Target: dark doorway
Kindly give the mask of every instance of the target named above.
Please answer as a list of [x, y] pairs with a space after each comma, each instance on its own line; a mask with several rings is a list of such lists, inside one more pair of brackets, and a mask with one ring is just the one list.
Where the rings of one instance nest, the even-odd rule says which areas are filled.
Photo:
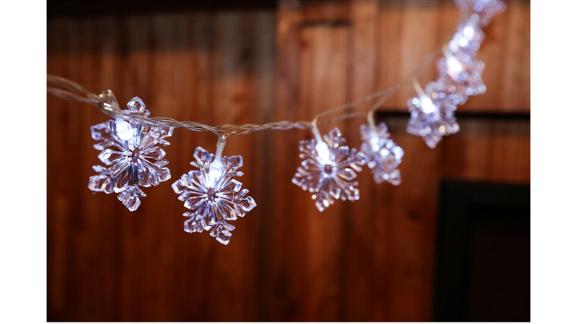
[[435, 321], [530, 321], [530, 185], [458, 182], [444, 182], [441, 186], [435, 295]]

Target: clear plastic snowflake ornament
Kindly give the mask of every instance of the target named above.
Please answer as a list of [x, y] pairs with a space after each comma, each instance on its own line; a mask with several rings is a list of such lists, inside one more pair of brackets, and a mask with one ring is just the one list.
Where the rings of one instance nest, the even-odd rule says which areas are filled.
[[425, 92], [418, 85], [416, 88], [418, 95], [408, 100], [408, 106], [411, 116], [407, 128], [408, 133], [422, 137], [430, 148], [435, 148], [443, 136], [453, 134], [459, 132], [459, 126], [455, 118], [456, 104], [462, 101], [459, 95], [450, 94], [443, 91], [442, 85], [436, 82], [428, 83]]
[[184, 206], [190, 210], [183, 214], [188, 218], [184, 223], [184, 231], [190, 233], [210, 231], [210, 235], [222, 244], [228, 245], [235, 227], [228, 222], [235, 221], [239, 217], [243, 217], [257, 205], [254, 199], [248, 195], [248, 189], [242, 189], [242, 183], [232, 178], [244, 175], [239, 169], [243, 166], [243, 161], [241, 156], [218, 157], [198, 146], [194, 153], [195, 160], [190, 164], [196, 168], [185, 174], [171, 186], [178, 195], [178, 199], [184, 202]]
[[480, 24], [485, 27], [491, 20], [494, 16], [500, 13], [506, 9], [506, 6], [504, 2], [500, 0], [455, 0], [455, 2], [462, 12], [469, 15], [474, 15], [478, 16]]
[[444, 57], [438, 61], [437, 68], [438, 66], [439, 79], [436, 86], [441, 88], [447, 93], [457, 94], [461, 97], [460, 103], [456, 102], [455, 104], [459, 104], [464, 103], [469, 96], [474, 96], [482, 94], [486, 92], [486, 87], [483, 81], [482, 76], [484, 68], [484, 63], [476, 59], [472, 56], [462, 52], [452, 52], [446, 48]]
[[388, 182], [394, 185], [399, 185], [401, 181], [400, 171], [397, 169], [401, 163], [404, 153], [403, 149], [394, 142], [391, 138], [385, 123], [381, 123], [375, 126], [369, 124], [361, 125], [360, 131], [363, 142], [361, 146], [361, 151], [364, 156], [366, 164], [372, 170], [374, 181], [377, 183]]
[[363, 155], [353, 148], [348, 147], [339, 129], [335, 128], [322, 138], [316, 130], [314, 139], [301, 141], [299, 147], [301, 163], [292, 179], [293, 183], [304, 190], [312, 193], [312, 197], [318, 210], [322, 212], [337, 200], [352, 201], [359, 199], [358, 183], [355, 179], [365, 161]]
[[454, 53], [459, 52], [463, 52], [473, 56], [478, 51], [485, 37], [485, 35], [479, 24], [479, 17], [475, 15], [469, 17], [459, 24], [457, 29], [451, 40], [449, 41], [448, 46], [449, 50]]
[[[164, 159], [165, 151], [160, 147], [169, 144], [165, 139], [173, 134], [173, 127], [150, 126], [122, 118], [117, 118], [91, 127], [91, 136], [97, 142], [93, 147], [102, 152], [97, 156], [104, 165], [97, 165], [92, 167], [98, 174], [90, 177], [88, 185], [89, 189], [96, 192], [113, 193], [118, 193], [118, 199], [131, 211], [135, 211], [141, 204], [140, 198], [147, 196], [139, 187], [146, 187], [155, 186], [162, 182], [170, 179], [170, 171], [166, 166], [169, 162]], [[126, 113], [138, 116], [146, 116], [150, 114], [141, 98], [135, 97], [127, 104]]]

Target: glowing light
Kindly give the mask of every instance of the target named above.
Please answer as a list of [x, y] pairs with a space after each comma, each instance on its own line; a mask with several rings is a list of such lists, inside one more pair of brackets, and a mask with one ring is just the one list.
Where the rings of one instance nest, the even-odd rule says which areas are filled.
[[376, 152], [380, 150], [380, 141], [376, 133], [374, 132], [370, 132], [372, 133], [370, 138], [369, 141], [370, 145], [374, 152]]
[[447, 71], [451, 78], [455, 80], [458, 79], [459, 74], [464, 70], [464, 68], [462, 64], [454, 55], [448, 54], [446, 57]]
[[319, 159], [318, 159], [320, 163], [324, 165], [328, 164], [332, 164], [332, 160], [330, 156], [330, 152], [328, 146], [325, 142], [321, 141], [319, 141], [316, 145], [316, 150], [318, 154]]
[[115, 123], [116, 127], [116, 132], [118, 136], [121, 140], [126, 141], [131, 140], [135, 135], [135, 130], [131, 125], [130, 123], [125, 120], [121, 119], [117, 119]]
[[473, 40], [474, 40], [475, 34], [476, 32], [473, 26], [467, 25], [469, 26], [464, 27], [459, 35], [458, 44], [462, 47], [467, 47], [469, 43]]
[[475, 35], [475, 31], [473, 27], [469, 25], [462, 30], [463, 35], [465, 35], [468, 39], [472, 39], [474, 36]]
[[209, 188], [214, 188], [223, 174], [223, 166], [222, 161], [218, 159], [218, 160], [213, 161], [210, 165], [206, 180], [206, 186]]
[[421, 105], [421, 109], [424, 113], [428, 114], [437, 112], [439, 110], [438, 109], [430, 97], [424, 94], [419, 97], [419, 100]]

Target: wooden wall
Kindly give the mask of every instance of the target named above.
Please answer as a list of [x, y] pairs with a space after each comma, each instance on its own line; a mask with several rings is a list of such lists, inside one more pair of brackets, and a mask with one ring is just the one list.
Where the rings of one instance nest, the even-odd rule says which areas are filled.
[[[530, 140], [529, 1], [509, 1], [507, 12], [495, 18], [479, 56], [486, 61], [485, 78], [489, 91], [460, 109], [461, 133], [446, 139], [436, 150], [428, 150], [423, 141], [405, 133], [405, 99], [413, 93], [408, 86], [388, 101], [380, 118], [388, 122], [396, 141], [405, 149], [402, 186], [374, 185], [366, 169], [361, 175], [361, 201], [336, 204], [320, 215], [308, 195], [289, 182], [298, 164], [297, 142], [311, 135], [305, 131], [269, 132], [231, 138], [224, 153], [244, 155], [244, 182], [259, 206], [238, 222], [230, 245], [225, 248], [206, 235], [183, 233], [183, 207], [167, 183], [145, 191], [148, 195], [138, 211], [130, 214], [112, 195], [92, 194], [86, 186], [97, 158], [88, 127], [107, 118], [87, 105], [48, 96], [48, 320], [134, 320], [139, 321], [250, 320], [431, 320], [438, 188], [443, 179], [529, 183], [530, 179]], [[272, 5], [240, 8], [219, 7], [153, 11], [91, 14], [70, 12], [48, 15], [48, 73], [70, 78], [97, 92], [110, 87], [122, 103], [137, 95], [145, 101], [154, 115], [214, 124], [309, 119], [319, 111], [392, 85], [450, 36], [459, 16], [451, 1], [313, 1], [284, 0]], [[167, 152], [173, 179], [187, 171], [196, 145], [213, 150], [216, 140], [210, 135], [176, 130]], [[359, 146], [358, 127], [361, 119], [338, 123], [352, 146]], [[433, 66], [421, 78], [423, 83], [433, 75]]]

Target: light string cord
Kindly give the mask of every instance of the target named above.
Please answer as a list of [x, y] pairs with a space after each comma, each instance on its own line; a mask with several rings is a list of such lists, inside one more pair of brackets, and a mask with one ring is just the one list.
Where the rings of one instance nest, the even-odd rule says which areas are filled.
[[[407, 74], [402, 80], [387, 88], [369, 94], [352, 102], [347, 103], [327, 109], [319, 113], [310, 121], [291, 121], [285, 120], [260, 124], [226, 124], [214, 126], [193, 121], [180, 121], [166, 117], [148, 117], [131, 114], [122, 110], [116, 98], [111, 90], [106, 90], [99, 94], [92, 93], [77, 83], [65, 78], [48, 74], [47, 79], [48, 85], [47, 90], [50, 94], [67, 99], [86, 103], [95, 106], [103, 113], [113, 118], [121, 118], [155, 126], [179, 128], [184, 128], [194, 132], [207, 131], [212, 133], [222, 140], [234, 135], [243, 135], [266, 130], [311, 129], [315, 136], [319, 125], [328, 124], [343, 120], [365, 116], [370, 127], [375, 127], [375, 114], [381, 105], [404, 86], [411, 83], [417, 91], [421, 89], [417, 81], [418, 77], [429, 65], [435, 59], [445, 51], [445, 41], [442, 46], [437, 48], [420, 62], [415, 69]], [[377, 99], [367, 113], [355, 112], [340, 113]], [[341, 115], [329, 119], [325, 117], [338, 113]]]
[[379, 99], [376, 104], [372, 105], [368, 116], [372, 116], [381, 105], [408, 82], [414, 80], [414, 75], [420, 73], [423, 68], [427, 67], [428, 63], [436, 57], [437, 53], [433, 52], [419, 66], [417, 70], [411, 73], [403, 80], [388, 88], [372, 93], [353, 102], [348, 103], [325, 110], [316, 115], [311, 121], [290, 121], [286, 120], [261, 124], [242, 124], [238, 125], [228, 124], [213, 126], [193, 121], [180, 121], [166, 117], [147, 117], [134, 115], [123, 111], [120, 107], [116, 98], [111, 90], [106, 90], [99, 94], [92, 93], [77, 83], [65, 78], [48, 74], [47, 79], [48, 86], [47, 91], [51, 94], [63, 98], [89, 104], [96, 107], [103, 113], [113, 118], [122, 118], [156, 126], [183, 128], [193, 131], [208, 131], [220, 138], [221, 136], [228, 137], [235, 135], [242, 135], [265, 130], [277, 130], [306, 129], [316, 125], [329, 124], [337, 121], [365, 116], [359, 112], [343, 114], [331, 119], [321, 119], [329, 115], [359, 106], [375, 99]]

